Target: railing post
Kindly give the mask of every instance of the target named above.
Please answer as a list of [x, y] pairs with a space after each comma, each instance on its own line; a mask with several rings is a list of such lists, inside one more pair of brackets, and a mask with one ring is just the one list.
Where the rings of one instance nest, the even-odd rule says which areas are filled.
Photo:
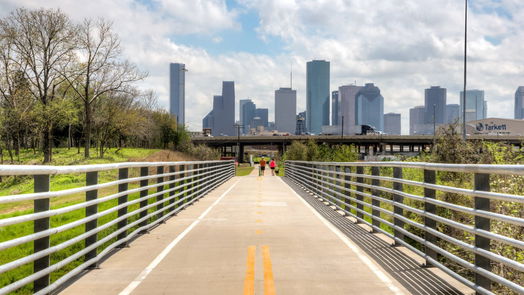
[[[169, 184], [169, 188], [170, 190], [173, 189], [169, 194], [169, 197], [172, 197], [176, 193], [174, 189], [175, 188], [176, 184], [175, 181], [176, 177], [175, 175], [171, 175], [170, 177], [169, 175], [169, 180], [171, 183]], [[169, 173], [176, 173], [175, 166], [169, 166]], [[171, 206], [174, 202], [175, 204], [175, 198], [172, 198], [169, 203]], [[176, 206], [174, 206], [169, 210], [174, 211], [176, 208]]]
[[[475, 173], [474, 178], [474, 189], [480, 191], [490, 191], [490, 175], [483, 173]], [[474, 208], [477, 210], [490, 211], [490, 198], [474, 197]], [[489, 259], [481, 255], [475, 254], [475, 266], [482, 268], [488, 271], [491, 271], [491, 263]], [[485, 217], [475, 216], [475, 228], [487, 231], [490, 231], [490, 219]], [[490, 239], [479, 235], [475, 235], [475, 246], [490, 252]], [[475, 273], [475, 283], [487, 290], [491, 290], [491, 281], [478, 273]]]
[[[364, 172], [364, 167], [362, 166], [357, 166], [356, 169], [356, 173], [360, 175], [362, 175]], [[364, 181], [363, 177], [358, 175], [356, 179], [357, 183], [363, 183]], [[356, 190], [359, 192], [363, 192], [364, 188], [362, 186], [358, 186], [357, 184]], [[356, 194], [356, 199], [359, 201], [363, 201], [363, 197], [362, 195]], [[364, 208], [362, 204], [361, 203], [357, 203], [357, 208], [361, 210], [364, 210]], [[358, 211], [356, 213], [357, 217], [364, 219], [363, 218], [363, 213]], [[357, 222], [359, 221], [358, 219]]]
[[[140, 170], [140, 176], [143, 177], [147, 177], [149, 174], [149, 167], [141, 167]], [[148, 179], [145, 179], [140, 181], [140, 186], [141, 188], [145, 187], [149, 185], [149, 183]], [[146, 197], [148, 194], [148, 189], [145, 189], [140, 191], [140, 198]], [[148, 199], [147, 199], [140, 201], [140, 208], [145, 208], [148, 204]], [[148, 210], [144, 210], [140, 212], [139, 217], [141, 219], [147, 216]], [[146, 219], [140, 223], [140, 227], [145, 227], [148, 223], [149, 219]]]
[[[128, 179], [128, 175], [129, 169], [127, 168], [120, 168], [118, 174], [119, 181], [120, 180]], [[124, 204], [128, 202], [128, 195], [126, 194], [119, 197], [118, 200], [118, 205]], [[118, 192], [124, 192], [128, 190], [128, 184], [127, 182], [118, 185]], [[124, 216], [128, 211], [127, 205], [126, 206], [118, 210], [118, 217]], [[127, 225], [127, 218], [126, 218], [118, 222], [118, 229], [121, 229]], [[118, 234], [117, 239], [119, 240], [123, 239], [127, 237], [127, 230]], [[127, 242], [120, 245], [119, 247], [127, 247]]]
[[[351, 176], [347, 175], [344, 178], [345, 181], [344, 186], [347, 190], [351, 189], [351, 184], [349, 183], [351, 180]], [[344, 204], [344, 209], [350, 212], [351, 212], [351, 208], [349, 206], [351, 203], [351, 199], [348, 197], [344, 199], [345, 206]], [[351, 167], [346, 166], [345, 168], [344, 166], [344, 172], [347, 173], [351, 173]], [[348, 196], [351, 196], [351, 193], [349, 191], [345, 191], [344, 194]], [[345, 213], [345, 215], [348, 215], [348, 213]]]
[[[160, 219], [163, 215], [162, 209], [164, 204], [161, 202], [156, 206], [156, 210], [160, 212], [157, 213], [157, 219]], [[158, 166], [156, 171], [157, 175], [160, 175], [164, 173], [164, 167], [162, 166]], [[158, 201], [162, 201], [164, 198], [164, 193], [157, 195], [156, 199], [157, 203]], [[156, 180], [158, 185], [164, 181], [164, 177], [163, 176], [159, 176]], [[157, 193], [160, 193], [164, 191], [164, 185], [162, 185], [157, 187]]]
[[[337, 180], [333, 183], [338, 187], [334, 188], [334, 191], [338, 193], [342, 193], [341, 189], [339, 188], [341, 184], [340, 177], [341, 179], [340, 170], [340, 166], [336, 165], [338, 166], [334, 166], [334, 172], [333, 177]], [[344, 200], [340, 198], [340, 195], [334, 194], [334, 196], [337, 200], [342, 201]], [[337, 202], [337, 205], [340, 206], [340, 202]]]
[[[91, 172], [86, 172], [86, 186], [97, 185], [98, 183], [98, 171]], [[85, 213], [86, 217], [93, 215], [98, 213], [98, 204], [94, 204], [85, 208]], [[85, 238], [85, 248], [89, 247], [97, 242], [97, 232]], [[94, 189], [86, 192], [86, 202], [97, 199], [98, 195], [98, 189]], [[88, 232], [97, 228], [98, 224], [98, 219], [93, 219], [95, 220], [90, 221], [85, 224], [85, 232]], [[85, 261], [95, 258], [97, 254], [97, 250], [96, 248], [88, 252], [85, 256]], [[97, 268], [97, 262], [90, 267]]]
[[[402, 179], [402, 168], [400, 167], [394, 167], [393, 170], [393, 177], [395, 178]], [[403, 196], [394, 193], [393, 197], [393, 201], [397, 204], [403, 204]], [[397, 191], [403, 191], [403, 184], [398, 182], [394, 182], [393, 185], [393, 189]], [[404, 240], [404, 234], [399, 231], [395, 229], [394, 230], [394, 236], [400, 240]], [[405, 223], [396, 217], [394, 217], [394, 225], [403, 228], [404, 224]], [[403, 210], [400, 206], [394, 205], [394, 213], [403, 216]], [[395, 241], [395, 245], [398, 245], [399, 243]]]
[[[43, 192], [48, 192], [50, 189], [50, 175], [34, 175], [34, 193]], [[50, 266], [50, 256], [48, 255], [38, 259], [33, 262], [33, 272], [35, 273], [45, 269]], [[34, 200], [34, 213], [44, 212], [50, 210], [50, 201], [48, 197], [43, 199]], [[34, 240], [33, 245], [34, 249], [34, 253], [48, 249], [50, 245], [50, 237], [49, 236]], [[34, 220], [34, 233], [48, 230], [50, 226], [50, 221], [49, 217]], [[33, 290], [35, 293], [47, 287], [50, 282], [49, 275], [46, 275], [34, 281]]]
[[[185, 174], [188, 175], [190, 177], [188, 181], [191, 183], [194, 181], [194, 172], [192, 171]], [[192, 194], [194, 191], [194, 184], [190, 184], [189, 187], [188, 191], [188, 195]], [[187, 168], [189, 170], [194, 170], [194, 166], [193, 164], [189, 164]], [[193, 199], [194, 201], [194, 196], [193, 196], [188, 199], [188, 203], [189, 201], [191, 206]]]
[[[380, 167], [376, 167], [374, 166], [370, 169], [373, 171], [371, 171], [373, 176], [380, 176]], [[380, 211], [376, 209], [372, 208], [372, 216], [375, 217], [379, 217], [380, 219]], [[372, 205], [380, 208], [380, 201], [373, 198], [371, 201]], [[378, 197], [380, 196], [380, 190], [376, 189], [372, 189], [371, 192], [372, 195]], [[372, 224], [375, 226], [379, 228], [381, 223], [380, 221], [374, 218], [373, 217]], [[376, 179], [372, 179], [371, 184], [374, 186], [380, 186], [380, 180]]]
[[[436, 184], [436, 171], [424, 169], [424, 182], [430, 184]], [[424, 202], [424, 212], [429, 213], [436, 214], [436, 205]], [[424, 188], [424, 197], [434, 199], [436, 198], [436, 193], [434, 189]], [[436, 221], [428, 217], [424, 217], [424, 222], [425, 226], [436, 229]], [[425, 254], [434, 259], [437, 260], [437, 253], [433, 250], [425, 246]], [[425, 231], [425, 240], [430, 243], [435, 244], [436, 240], [436, 237], [429, 233]], [[426, 266], [429, 266], [431, 264], [426, 260]]]
[[[186, 195], [187, 195], [187, 189], [185, 186], [187, 180], [182, 180], [178, 183], [180, 184], [180, 189], [179, 193], [181, 193], [182, 194], [178, 197], [185, 200], [182, 202], [183, 204], [187, 203], [187, 199], [184, 199]], [[179, 166], [179, 169], [181, 173], [180, 176], [180, 178], [185, 178], [187, 174], [185, 171], [186, 165], [187, 164], [183, 164]]]

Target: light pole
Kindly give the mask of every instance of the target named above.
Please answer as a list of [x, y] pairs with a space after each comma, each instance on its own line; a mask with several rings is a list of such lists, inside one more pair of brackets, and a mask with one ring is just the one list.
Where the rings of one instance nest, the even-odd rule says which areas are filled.
[[433, 144], [435, 144], [436, 132], [436, 104], [433, 104]]
[[344, 135], [344, 116], [341, 116], [341, 139], [343, 139]]
[[465, 8], [464, 39], [464, 74], [463, 91], [462, 106], [463, 104], [462, 113], [462, 137], [465, 142], [466, 138], [466, 94], [467, 72], [467, 0], [465, 0]]

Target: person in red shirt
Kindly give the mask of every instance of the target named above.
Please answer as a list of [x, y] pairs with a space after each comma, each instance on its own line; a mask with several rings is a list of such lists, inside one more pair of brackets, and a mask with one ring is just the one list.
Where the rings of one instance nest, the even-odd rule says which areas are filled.
[[269, 164], [271, 171], [272, 176], [275, 176], [276, 161], [273, 159], [272, 158]]

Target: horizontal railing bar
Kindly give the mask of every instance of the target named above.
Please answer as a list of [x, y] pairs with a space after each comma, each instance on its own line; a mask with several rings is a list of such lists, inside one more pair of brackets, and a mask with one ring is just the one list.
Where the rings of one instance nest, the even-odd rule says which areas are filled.
[[[208, 170], [215, 167], [206, 167], [206, 168], [187, 170], [167, 173], [159, 174], [154, 174], [147, 176], [143, 176], [123, 179], [95, 185], [81, 187], [58, 191], [54, 191], [37, 193], [32, 193], [17, 195], [11, 195], [0, 197], [0, 204], [16, 202], [49, 198], [53, 198], [63, 196], [95, 190], [118, 185], [121, 184], [138, 182], [144, 180], [155, 179], [161, 177], [175, 176], [181, 174], [189, 172], [193, 172], [201, 170]], [[227, 167], [227, 165], [214, 166], [217, 167]]]
[[[167, 181], [133, 189], [128, 190], [120, 192], [104, 197], [61, 208], [49, 210], [44, 212], [35, 213], [18, 216], [2, 219], [0, 219], [0, 227], [26, 222], [47, 217], [55, 216], [77, 210], [82, 209], [86, 207], [105, 202], [115, 199], [122, 196], [139, 192], [153, 188], [170, 184], [185, 180], [194, 178], [201, 175], [213, 173], [212, 171], [197, 175], [195, 174], [183, 178], [172, 180]], [[195, 183], [193, 182], [177, 186], [176, 188], [182, 187]], [[228, 168], [224, 168], [216, 172], [220, 172]]]
[[[434, 189], [439, 191], [459, 194], [474, 197], [483, 197], [495, 200], [505, 201], [512, 202], [524, 203], [524, 196], [509, 194], [485, 191], [481, 191], [462, 188], [458, 188], [442, 185], [432, 184], [410, 180], [403, 179], [384, 176], [377, 176], [366, 174], [349, 173], [340, 171], [341, 172], [334, 172], [332, 173], [339, 175], [345, 176], [360, 177], [368, 179], [373, 179], [402, 183], [408, 185], [418, 186], [418, 187]], [[327, 170], [317, 168], [313, 168], [305, 166], [294, 166], [306, 169], [311, 171], [312, 170], [320, 172], [326, 172]]]
[[[452, 227], [463, 230], [467, 232], [485, 237], [519, 248], [524, 249], [524, 241], [518, 240], [494, 233], [463, 224], [425, 211], [420, 209], [414, 208], [410, 206], [390, 200], [369, 194], [353, 190], [350, 191], [359, 195], [390, 203], [391, 204], [404, 209], [421, 216], [427, 217], [438, 222], [443, 223]], [[326, 181], [315, 179], [320, 182], [334, 186], [334, 184], [327, 183]], [[368, 207], [375, 208], [379, 208], [367, 203], [363, 203]], [[339, 187], [347, 191], [349, 190], [343, 187]], [[357, 184], [361, 187], [361, 182]]]
[[53, 175], [60, 174], [81, 173], [99, 171], [114, 170], [124, 168], [158, 167], [159, 166], [176, 166], [192, 164], [232, 163], [235, 161], [227, 160], [225, 161], [191, 161], [169, 162], [128, 162], [113, 164], [78, 165], [74, 166], [59, 166], [37, 165], [0, 165], [0, 176], [29, 175]]
[[511, 165], [489, 164], [451, 164], [437, 163], [415, 162], [400, 162], [396, 161], [380, 162], [320, 162], [298, 161], [291, 161], [294, 163], [306, 164], [311, 165], [333, 166], [354, 167], [358, 166], [371, 167], [389, 167], [412, 168], [441, 171], [455, 172], [474, 173], [498, 174], [511, 175], [524, 175], [524, 165]]
[[[195, 183], [196, 181], [172, 188], [167, 189], [163, 191], [150, 194], [140, 198], [129, 201], [126, 203], [112, 207], [108, 209], [95, 214], [88, 217], [83, 218], [64, 225], [21, 237], [12, 240], [6, 241], [0, 243], [0, 250], [2, 250], [25, 243], [32, 241], [36, 239], [48, 236], [65, 231], [88, 222], [102, 217], [108, 214], [115, 212], [119, 209], [150, 199], [162, 194], [168, 193], [172, 191], [177, 190], [181, 187], [187, 186]], [[165, 199], [166, 200], [170, 200], [179, 196], [191, 190], [192, 189], [188, 188], [176, 194]], [[141, 208], [131, 212], [142, 212]], [[212, 176], [207, 176], [205, 179], [214, 177]]]

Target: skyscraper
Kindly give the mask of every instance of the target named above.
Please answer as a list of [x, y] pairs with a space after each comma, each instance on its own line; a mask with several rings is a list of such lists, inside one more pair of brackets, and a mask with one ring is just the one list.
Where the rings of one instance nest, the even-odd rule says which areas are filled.
[[356, 99], [356, 125], [369, 125], [380, 131], [384, 131], [384, 99], [380, 93], [380, 89], [372, 83], [366, 83], [364, 87], [358, 92]]
[[[477, 120], [485, 119], [487, 112], [487, 104], [484, 98], [484, 90], [466, 90], [466, 122]], [[462, 90], [460, 93], [460, 110], [463, 111], [463, 106], [462, 108], [464, 94]], [[462, 112], [459, 113], [462, 119]]]
[[307, 63], [307, 67], [306, 104], [307, 120], [306, 122], [308, 131], [315, 134], [320, 134], [322, 130], [322, 125], [329, 125], [330, 118], [329, 113], [330, 65], [329, 61], [320, 60], [314, 60]]
[[521, 87], [518, 87], [515, 93], [515, 103], [514, 108], [515, 108], [514, 112], [515, 114], [514, 118], [517, 119], [524, 119], [524, 86], [519, 86]]
[[425, 109], [425, 113], [424, 122], [427, 124], [431, 124], [435, 123], [437, 125], [444, 124], [445, 122], [446, 101], [447, 97], [447, 92], [446, 88], [442, 88], [439, 86], [432, 86], [428, 89], [425, 89], [425, 103], [424, 105]]
[[176, 116], [177, 124], [184, 126], [185, 124], [185, 71], [187, 71], [184, 64], [178, 63], [171, 63], [170, 66], [170, 114]]
[[447, 104], [446, 107], [446, 111], [445, 122], [446, 124], [461, 123], [459, 122], [460, 114], [460, 105], [456, 104]]
[[338, 91], [339, 101], [339, 116], [338, 121], [342, 127], [344, 135], [348, 134], [350, 135], [360, 133], [360, 128], [357, 127], [356, 122], [356, 98], [359, 91], [364, 87], [360, 86], [350, 85], [346, 85], [344, 86], [340, 86]]
[[331, 125], [335, 126], [338, 125], [339, 125], [339, 119], [340, 113], [339, 107], [340, 103], [339, 95], [339, 91], [332, 91], [331, 102]]
[[234, 115], [235, 107], [235, 98], [234, 81], [224, 81], [222, 87], [222, 96], [217, 95], [213, 97], [213, 109], [203, 120], [203, 125], [211, 126], [212, 136], [232, 136], [236, 135], [236, 130], [234, 126], [235, 114]]
[[251, 126], [254, 116], [255, 118], [255, 113], [256, 105], [249, 99], [246, 100], [242, 100], [245, 102], [241, 105], [241, 111], [242, 117], [240, 121], [243, 126], [243, 132], [244, 134], [248, 134], [250, 132], [250, 128], [255, 128]]
[[304, 112], [300, 112], [296, 117], [296, 127], [295, 134], [298, 135], [304, 135], [307, 131], [306, 125], [307, 117], [306, 119], [307, 114], [305, 110]]
[[425, 111], [425, 106], [417, 106], [415, 107], [410, 109], [410, 119], [409, 117], [410, 125], [410, 129], [409, 134], [412, 135], [423, 135], [432, 134], [432, 130], [428, 130], [430, 125], [431, 124], [426, 124], [424, 123]]
[[252, 128], [256, 128], [260, 126], [262, 126], [265, 128], [269, 127], [268, 126], [268, 109], [266, 108], [256, 108], [254, 117], [257, 118], [257, 123], [252, 126]]
[[292, 90], [291, 88], [281, 88], [275, 91], [275, 126], [277, 131], [283, 132], [294, 133], [296, 126], [296, 118], [295, 120], [296, 112], [296, 90]]
[[401, 133], [401, 114], [399, 113], [386, 113], [388, 114], [384, 114], [384, 132], [385, 134], [394, 135], [400, 135]]

